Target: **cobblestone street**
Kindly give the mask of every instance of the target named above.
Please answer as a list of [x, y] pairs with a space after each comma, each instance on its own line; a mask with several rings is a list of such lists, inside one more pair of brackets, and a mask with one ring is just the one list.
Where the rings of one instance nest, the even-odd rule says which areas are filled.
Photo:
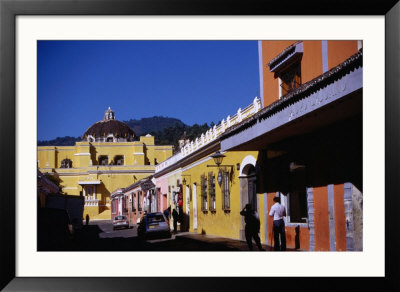
[[[113, 230], [111, 221], [103, 220], [89, 222], [91, 223], [87, 226], [83, 226], [83, 230], [76, 231], [71, 250], [76, 251], [248, 251], [247, 242], [243, 241], [213, 236], [197, 234], [189, 232], [184, 232], [174, 235], [169, 239], [156, 239], [143, 242], [137, 236], [137, 230], [136, 225], [128, 229]], [[266, 251], [270, 251], [270, 246], [262, 245]], [[255, 247], [255, 251], [259, 250]]]

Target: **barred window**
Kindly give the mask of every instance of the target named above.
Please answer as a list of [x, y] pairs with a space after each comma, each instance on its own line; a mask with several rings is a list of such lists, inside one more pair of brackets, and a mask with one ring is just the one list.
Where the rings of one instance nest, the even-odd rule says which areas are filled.
[[132, 211], [136, 211], [136, 194], [132, 194], [132, 203], [131, 201], [132, 207]]
[[229, 176], [229, 172], [225, 171], [223, 173], [223, 177], [221, 186], [222, 200], [222, 209], [225, 210], [229, 210], [230, 208], [230, 190], [229, 181], [230, 183]]
[[122, 205], [122, 211], [125, 212], [126, 212], [126, 198], [125, 197], [121, 197]]
[[202, 211], [207, 211], [207, 179], [205, 175], [202, 175], [201, 178], [201, 207]]
[[282, 95], [284, 95], [301, 85], [301, 69], [300, 62], [298, 62], [290, 67], [290, 68], [280, 74], [280, 78], [282, 82], [281, 84], [282, 90]]
[[215, 211], [216, 209], [215, 190], [215, 175], [212, 173], [214, 172], [209, 172], [208, 177], [208, 182], [209, 182], [208, 186], [209, 200], [210, 204], [209, 209], [211, 211]]
[[138, 210], [141, 211], [142, 209], [142, 193], [140, 190], [138, 193]]
[[124, 212], [127, 213], [128, 212], [129, 202], [129, 197], [127, 196], [125, 196]]

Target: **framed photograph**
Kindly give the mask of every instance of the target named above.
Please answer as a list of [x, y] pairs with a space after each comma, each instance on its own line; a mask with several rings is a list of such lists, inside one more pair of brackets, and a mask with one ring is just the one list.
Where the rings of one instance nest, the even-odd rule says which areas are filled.
[[[390, 291], [399, 289], [396, 217], [400, 138], [398, 133], [399, 115], [399, 34], [400, 4], [395, 0], [376, 4], [359, 1], [285, 3], [266, 1], [235, 2], [169, 1], [88, 0], [70, 1], [0, 1], [0, 82], [1, 176], [4, 187], [0, 202], [0, 216], [3, 227], [0, 241], [1, 289], [8, 291], [130, 290], [137, 291], [183, 290], [248, 290], [260, 287], [277, 290], [284, 284], [286, 290], [307, 290], [311, 284], [327, 290], [361, 290], [372, 285]], [[202, 89], [181, 85], [187, 92], [184, 99], [151, 100], [151, 94], [131, 97], [125, 103], [141, 116], [123, 116], [122, 121], [146, 115], [138, 110], [147, 107], [154, 116], [172, 115], [178, 111], [185, 111], [188, 118], [198, 112], [208, 112], [207, 122], [214, 122], [190, 137], [180, 133], [176, 146], [151, 134], [120, 122], [113, 104], [102, 105], [112, 100], [95, 93], [82, 93], [82, 76], [76, 71], [70, 79], [51, 81], [56, 72], [70, 70], [69, 63], [81, 63], [80, 71], [86, 70], [82, 58], [94, 60], [84, 82], [98, 83], [97, 71], [118, 70], [133, 61], [124, 56], [130, 52], [157, 60], [158, 64], [135, 61], [142, 74], [129, 76], [131, 70], [108, 76], [114, 89], [96, 85], [97, 90], [109, 90], [110, 96], [126, 89], [139, 94], [133, 86], [123, 89], [123, 83], [134, 78], [141, 80], [154, 95], [163, 95], [156, 87], [168, 87], [175, 75], [173, 63], [155, 54], [175, 51], [176, 63], [182, 62], [188, 72], [197, 67], [195, 78], [202, 79], [207, 74], [195, 60], [183, 59], [186, 50], [202, 50], [207, 57], [201, 62], [222, 63], [231, 70], [246, 70], [246, 65], [239, 62], [240, 49], [213, 46], [217, 44], [249, 44], [255, 48], [256, 74], [247, 76], [257, 85], [249, 104], [237, 104], [234, 110], [227, 104], [235, 99], [222, 91], [210, 100], [199, 95]], [[205, 220], [213, 216], [228, 226], [230, 218], [237, 220], [237, 235], [232, 236], [224, 229], [221, 236], [241, 238], [242, 249], [213, 249], [210, 244], [202, 250], [156, 249], [105, 248], [85, 243], [69, 248], [52, 249], [47, 238], [42, 241], [39, 227], [45, 219], [64, 214], [41, 214], [39, 206], [50, 205], [49, 196], [55, 203], [68, 200], [82, 205], [82, 212], [76, 217], [69, 211], [70, 230], [90, 230], [90, 221], [108, 219], [109, 236], [123, 236], [138, 226], [138, 238], [167, 218], [169, 235], [185, 231], [206, 235]], [[86, 131], [70, 145], [51, 153], [37, 142], [52, 138], [43, 134], [64, 126], [50, 120], [61, 115], [72, 129], [70, 115], [85, 123]], [[274, 201], [284, 206], [288, 249], [303, 252], [271, 253], [262, 249], [272, 249], [276, 219], [269, 211]], [[252, 208], [258, 211], [261, 224], [259, 252], [247, 252], [248, 220], [240, 219]], [[321, 62], [322, 73], [310, 79], [300, 65], [315, 48], [322, 52]], [[328, 129], [334, 138], [322, 133], [308, 141], [307, 130], [311, 123], [326, 123], [327, 130], [332, 119], [339, 119], [346, 129], [345, 135], [332, 126]], [[343, 211], [343, 218], [317, 221], [322, 212], [339, 213], [320, 208], [318, 204]], [[240, 153], [251, 142], [265, 150], [258, 158]], [[50, 195], [43, 201], [37, 190], [59, 185], [62, 196]], [[265, 93], [268, 86], [275, 87], [263, 75], [266, 70], [276, 86], [277, 100], [271, 103]], [[129, 175], [129, 185], [118, 189], [111, 176]], [[356, 150], [345, 153], [346, 167], [334, 163], [343, 147]], [[101, 109], [102, 120], [96, 123], [92, 115], [82, 118], [84, 106], [88, 112]], [[177, 160], [181, 175], [163, 183], [164, 172], [178, 172]], [[261, 172], [266, 178], [276, 176], [276, 184], [256, 181]], [[154, 69], [164, 65], [165, 78], [156, 79]], [[289, 122], [303, 116], [291, 124], [297, 135], [286, 129], [275, 135], [273, 130], [287, 128]], [[314, 199], [323, 188], [328, 194], [326, 201]], [[360, 225], [351, 219], [360, 209], [362, 214]], [[57, 181], [45, 175], [52, 169], [57, 169]], [[318, 239], [315, 232], [327, 233], [328, 242]], [[309, 92], [326, 97], [307, 100]], [[68, 92], [58, 82], [74, 84]], [[298, 136], [302, 138], [280, 140], [282, 135]], [[346, 53], [346, 60], [327, 61]], [[107, 46], [121, 55], [107, 55]], [[358, 202], [358, 207], [350, 204], [347, 195]], [[220, 77], [215, 76], [201, 81], [211, 83]], [[106, 144], [111, 146], [110, 156], [103, 151]], [[333, 201], [340, 192], [342, 206]], [[232, 88], [247, 86], [236, 81]], [[247, 199], [242, 200], [242, 189], [246, 189]], [[348, 81], [341, 81], [342, 73], [348, 75]], [[347, 46], [335, 47], [336, 42], [344, 42]], [[191, 164], [204, 168], [193, 171]], [[310, 172], [315, 177], [310, 188]], [[128, 149], [127, 142], [137, 144]], [[335, 226], [340, 220], [343, 230]], [[268, 52], [268, 41], [274, 49]], [[355, 181], [345, 184], [350, 176]], [[326, 160], [323, 152], [332, 155]], [[107, 196], [99, 195], [105, 188]], [[90, 170], [83, 176], [83, 168]]]

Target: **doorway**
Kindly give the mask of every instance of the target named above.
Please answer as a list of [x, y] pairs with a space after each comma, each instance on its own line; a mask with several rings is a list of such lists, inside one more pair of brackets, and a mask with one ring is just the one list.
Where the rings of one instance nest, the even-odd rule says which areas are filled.
[[196, 230], [197, 230], [198, 226], [197, 225], [197, 193], [196, 184], [193, 184], [192, 187], [192, 194], [193, 212], [193, 229]]
[[[250, 155], [245, 157], [242, 161], [239, 175], [240, 185], [240, 205], [242, 210], [247, 204], [251, 204], [253, 210], [260, 214], [259, 209], [259, 205], [257, 193], [256, 158]], [[245, 222], [243, 216], [241, 216], [241, 222], [239, 234], [239, 238], [242, 240], [245, 240]]]

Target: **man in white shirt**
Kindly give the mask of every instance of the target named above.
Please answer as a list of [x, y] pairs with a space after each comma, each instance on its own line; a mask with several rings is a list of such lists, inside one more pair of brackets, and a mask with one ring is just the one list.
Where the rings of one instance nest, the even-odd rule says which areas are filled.
[[269, 214], [269, 216], [273, 217], [273, 222], [274, 244], [274, 250], [277, 251], [285, 251], [286, 249], [286, 245], [285, 224], [283, 218], [285, 215], [286, 217], [286, 212], [285, 207], [280, 204], [280, 197], [274, 197], [274, 201], [275, 203], [271, 208]]

